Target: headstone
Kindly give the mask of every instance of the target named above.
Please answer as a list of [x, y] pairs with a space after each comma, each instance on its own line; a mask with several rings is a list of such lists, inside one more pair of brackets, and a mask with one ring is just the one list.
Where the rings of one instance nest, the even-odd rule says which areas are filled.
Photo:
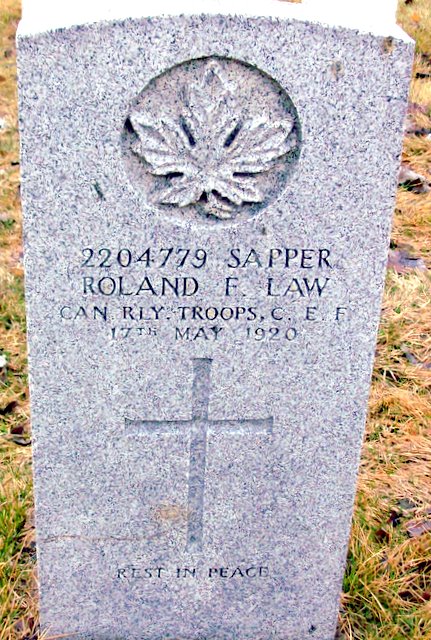
[[20, 106], [26, 271], [38, 550], [42, 628], [53, 636], [98, 639], [157, 639], [172, 638], [332, 640], [335, 630], [380, 308], [413, 45], [395, 25], [391, 11], [367, 30], [314, 20], [312, 6], [265, 2], [244, 9], [234, 3], [165, 6], [162, 1], [151, 14], [141, 3], [39, 3], [27, 4], [19, 34]]

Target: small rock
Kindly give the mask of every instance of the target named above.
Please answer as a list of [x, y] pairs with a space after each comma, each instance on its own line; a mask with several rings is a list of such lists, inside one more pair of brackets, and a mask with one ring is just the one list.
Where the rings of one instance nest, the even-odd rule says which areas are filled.
[[10, 440], [16, 444], [20, 446], [27, 446], [31, 445], [31, 439], [28, 437], [17, 435], [11, 435]]
[[13, 412], [16, 407], [18, 406], [18, 402], [14, 400], [9, 402], [2, 408], [0, 408], [0, 415], [6, 415]]
[[397, 503], [400, 508], [404, 510], [411, 510], [416, 508], [418, 506], [413, 501], [408, 498], [402, 498]]
[[395, 527], [397, 527], [401, 522], [402, 518], [402, 514], [401, 514], [397, 511], [394, 509], [389, 513], [388, 523]]
[[431, 532], [431, 520], [427, 520], [417, 521], [413, 520], [406, 523], [406, 528], [407, 532], [410, 537], [418, 537], [426, 533]]
[[426, 193], [431, 191], [431, 187], [429, 181], [423, 176], [415, 172], [406, 164], [402, 164], [400, 169], [398, 181], [400, 185], [404, 186], [408, 190], [412, 191], [415, 193]]
[[417, 258], [408, 253], [406, 250], [400, 249], [390, 249], [388, 257], [388, 269], [392, 268], [399, 273], [404, 273], [409, 270], [417, 269], [422, 270], [426, 270], [427, 268], [422, 258]]
[[24, 631], [24, 621], [22, 620], [18, 620], [14, 625], [14, 629], [16, 633], [22, 634]]
[[431, 363], [427, 362], [423, 362], [419, 361], [413, 353], [411, 353], [407, 346], [408, 345], [402, 344], [400, 348], [409, 362], [414, 365], [418, 366], [424, 369], [431, 369]]
[[26, 425], [24, 424], [21, 424], [11, 427], [10, 432], [11, 434], [16, 435], [22, 435], [25, 433], [26, 429]]
[[385, 529], [381, 528], [375, 532], [376, 539], [380, 542], [388, 542], [390, 538], [390, 536], [388, 532]]

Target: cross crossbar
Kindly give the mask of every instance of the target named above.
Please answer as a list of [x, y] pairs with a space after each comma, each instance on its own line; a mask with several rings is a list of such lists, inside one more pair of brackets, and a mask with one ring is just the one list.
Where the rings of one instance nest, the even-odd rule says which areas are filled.
[[226, 420], [213, 420], [208, 417], [209, 399], [211, 387], [211, 372], [212, 360], [207, 358], [193, 358], [192, 418], [188, 420], [136, 420], [125, 418], [125, 422], [129, 436], [145, 433], [155, 435], [162, 433], [185, 433], [190, 434], [189, 483], [188, 492], [188, 522], [186, 550], [190, 552], [201, 551], [203, 544], [203, 526], [205, 479], [207, 450], [208, 432], [247, 434], [255, 434], [262, 433], [271, 434], [273, 429], [273, 418]]

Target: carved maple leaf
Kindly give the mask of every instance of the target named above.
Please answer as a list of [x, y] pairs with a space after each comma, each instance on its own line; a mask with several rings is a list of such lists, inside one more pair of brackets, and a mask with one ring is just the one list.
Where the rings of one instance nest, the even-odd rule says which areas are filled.
[[163, 117], [155, 118], [146, 113], [135, 112], [130, 115], [130, 122], [138, 138], [132, 147], [134, 152], [146, 162], [152, 175], [166, 177], [165, 185], [157, 193], [157, 203], [185, 207], [203, 200], [207, 202], [206, 210], [218, 218], [231, 218], [233, 209], [245, 203], [262, 203], [265, 197], [256, 179], [256, 175], [271, 169], [277, 160], [297, 147], [293, 116], [287, 114], [283, 121], [272, 122], [266, 117], [247, 117], [238, 107], [231, 87], [218, 64], [212, 61], [207, 66], [200, 82], [183, 89], [182, 106], [177, 120]]

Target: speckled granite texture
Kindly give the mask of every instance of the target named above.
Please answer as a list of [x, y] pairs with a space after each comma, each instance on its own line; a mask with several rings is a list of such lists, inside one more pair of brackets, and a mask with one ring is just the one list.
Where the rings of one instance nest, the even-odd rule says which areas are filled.
[[42, 627], [52, 636], [99, 640], [213, 639], [218, 640], [330, 640], [334, 637], [380, 307], [413, 45], [404, 37], [383, 37], [296, 19], [279, 7], [277, 18], [210, 14], [127, 19], [19, 36], [20, 110], [26, 271], [38, 550]]

